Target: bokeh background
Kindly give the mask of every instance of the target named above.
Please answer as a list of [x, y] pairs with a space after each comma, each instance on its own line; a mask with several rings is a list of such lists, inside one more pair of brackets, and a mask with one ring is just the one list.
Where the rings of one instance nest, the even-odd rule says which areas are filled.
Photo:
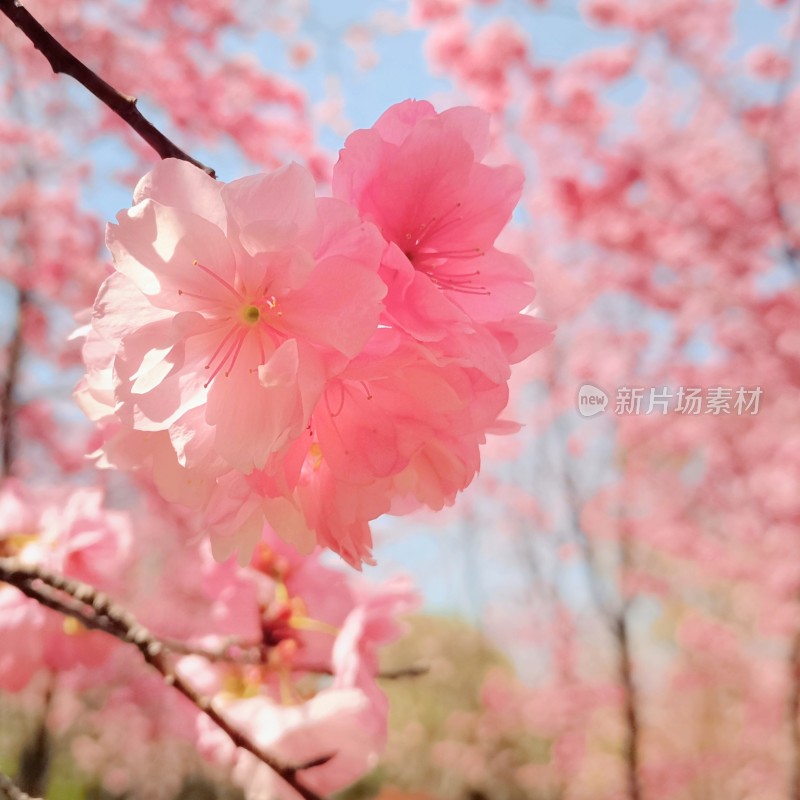
[[[493, 163], [518, 162], [527, 173], [525, 193], [501, 245], [527, 259], [539, 289], [535, 312], [557, 324], [555, 343], [517, 368], [507, 417], [523, 424], [520, 433], [487, 441], [481, 474], [452, 510], [377, 521], [375, 579], [409, 573], [426, 599], [405, 640], [384, 653], [386, 669], [418, 661], [430, 667], [426, 676], [385, 682], [392, 706], [390, 742], [382, 763], [345, 797], [487, 800], [794, 800], [800, 797], [800, 220], [800, 102], [795, 77], [800, 35], [800, 5], [792, 0], [401, 0], [230, 2], [31, 1], [28, 5], [62, 41], [120, 90], [138, 97], [141, 110], [226, 180], [295, 160], [310, 166], [323, 189], [347, 133], [370, 125], [389, 105], [407, 98], [430, 99], [438, 109], [475, 103], [493, 114]], [[6, 20], [0, 26], [1, 359], [7, 408], [12, 397], [17, 426], [4, 428], [18, 477], [31, 482], [84, 481], [92, 433], [69, 396], [81, 373], [78, 347], [66, 340], [106, 271], [102, 232], [154, 158], [145, 145], [77, 85], [58, 77]], [[6, 763], [51, 758], [52, 797], [110, 796], [74, 765], [67, 736], [39, 727], [40, 688], [4, 700], [1, 757]], [[228, 796], [218, 775], [186, 780], [182, 796]], [[579, 392], [588, 384], [606, 393], [606, 410], [591, 416], [580, 413]], [[638, 410], [626, 402], [630, 389], [642, 392]]]

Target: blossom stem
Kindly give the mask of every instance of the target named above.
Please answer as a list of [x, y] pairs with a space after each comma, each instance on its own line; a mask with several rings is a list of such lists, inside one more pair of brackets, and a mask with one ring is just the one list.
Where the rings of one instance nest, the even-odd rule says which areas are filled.
[[131, 613], [115, 603], [107, 596], [88, 584], [57, 574], [38, 566], [27, 565], [14, 558], [0, 558], [0, 582], [8, 583], [46, 607], [75, 618], [88, 628], [100, 630], [136, 647], [145, 660], [162, 675], [166, 683], [176, 689], [223, 731], [236, 746], [249, 752], [274, 771], [305, 800], [323, 800], [320, 796], [305, 786], [296, 774], [309, 765], [287, 765], [265, 752], [226, 719], [215, 707], [211, 699], [201, 694], [188, 682], [175, 672], [169, 662], [169, 650], [163, 642], [137, 621]]
[[56, 40], [22, 4], [19, 0], [0, 0], [0, 9], [46, 58], [55, 73], [70, 75], [129, 125], [162, 159], [171, 157], [184, 160], [203, 170], [212, 177], [216, 177], [215, 171], [190, 156], [169, 139], [138, 110], [136, 98], [121, 93], [104, 80]]

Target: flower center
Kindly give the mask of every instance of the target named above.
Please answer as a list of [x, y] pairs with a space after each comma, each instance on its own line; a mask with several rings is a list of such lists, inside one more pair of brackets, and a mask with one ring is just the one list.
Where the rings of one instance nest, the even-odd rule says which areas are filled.
[[242, 312], [242, 318], [245, 323], [251, 325], [255, 325], [260, 321], [261, 315], [261, 311], [259, 307], [251, 304], [245, 307]]
[[[267, 295], [265, 291], [251, 293], [243, 286], [238, 287], [195, 259], [192, 264], [215, 281], [234, 297], [237, 302], [233, 305], [215, 296], [197, 294], [178, 289], [178, 294], [206, 301], [212, 306], [221, 309], [225, 315], [219, 318], [223, 323], [228, 322], [226, 331], [204, 368], [210, 371], [208, 379], [203, 385], [206, 389], [221, 371], [228, 378], [249, 335], [253, 333], [259, 349], [261, 357], [259, 364], [266, 363], [266, 354], [262, 334], [272, 339], [270, 331], [272, 317], [282, 317], [278, 299], [273, 295]], [[251, 367], [250, 372], [257, 371]]]
[[467, 294], [486, 295], [491, 293], [475, 280], [480, 274], [479, 270], [455, 272], [451, 271], [449, 261], [470, 260], [484, 256], [484, 251], [479, 247], [470, 247], [462, 249], [446, 249], [437, 245], [436, 240], [439, 235], [456, 225], [462, 224], [463, 218], [461, 211], [462, 203], [460, 201], [441, 216], [433, 216], [427, 221], [420, 224], [417, 230], [405, 233], [405, 242], [400, 247], [415, 269], [427, 275], [438, 288]]

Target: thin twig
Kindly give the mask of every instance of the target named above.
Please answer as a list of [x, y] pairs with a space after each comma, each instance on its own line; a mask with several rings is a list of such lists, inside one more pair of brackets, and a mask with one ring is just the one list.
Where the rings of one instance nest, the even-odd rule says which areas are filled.
[[323, 800], [320, 796], [301, 783], [296, 774], [300, 771], [327, 762], [331, 756], [301, 765], [286, 765], [261, 749], [243, 733], [231, 725], [215, 707], [211, 699], [202, 695], [171, 668], [168, 659], [168, 650], [161, 641], [135, 619], [132, 614], [116, 604], [106, 595], [89, 585], [51, 572], [43, 568], [24, 564], [13, 558], [0, 558], [0, 580], [16, 587], [27, 596], [50, 608], [76, 618], [87, 627], [101, 630], [135, 646], [148, 664], [158, 670], [168, 685], [172, 686], [208, 717], [230, 738], [234, 745], [249, 752], [273, 770], [305, 800]]
[[249, 665], [263, 664], [265, 654], [260, 643], [242, 641], [232, 637], [228, 637], [222, 640], [218, 645], [212, 646], [197, 645], [170, 638], [161, 638], [160, 640], [163, 646], [172, 653], [183, 655], [197, 655], [210, 661]]
[[[247, 665], [264, 664], [268, 649], [260, 644], [231, 637], [224, 639], [216, 646], [203, 646], [161, 637], [160, 641], [164, 648], [173, 653], [184, 655], [196, 655], [211, 661]], [[416, 664], [405, 667], [378, 672], [375, 677], [379, 679], [394, 680], [425, 675], [430, 671], [426, 664]], [[334, 675], [332, 667], [318, 664], [289, 663], [288, 668], [293, 672], [301, 672], [322, 675]]]
[[420, 677], [429, 673], [430, 669], [426, 664], [418, 664], [391, 670], [378, 672], [376, 676], [378, 679], [389, 680], [397, 680], [412, 677]]
[[190, 156], [169, 139], [138, 111], [136, 98], [122, 94], [104, 80], [69, 51], [48, 32], [18, 0], [0, 0], [0, 9], [48, 60], [54, 72], [70, 75], [129, 125], [162, 159], [172, 157], [186, 161], [203, 170], [212, 177], [216, 177], [215, 171]]
[[[376, 674], [375, 678], [386, 680], [397, 680], [412, 677], [419, 677], [428, 674], [430, 668], [424, 664], [417, 664], [391, 670], [381, 671]], [[328, 666], [316, 664], [306, 664], [299, 663], [291, 665], [291, 670], [295, 672], [304, 672], [322, 675], [334, 675], [334, 671]]]
[[0, 799], [5, 800], [38, 800], [21, 790], [5, 773], [0, 772]]

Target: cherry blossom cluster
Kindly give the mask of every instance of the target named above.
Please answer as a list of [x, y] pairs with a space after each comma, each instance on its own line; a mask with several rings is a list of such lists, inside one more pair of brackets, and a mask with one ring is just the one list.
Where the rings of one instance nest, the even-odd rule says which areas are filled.
[[488, 114], [467, 106], [437, 113], [428, 102], [407, 101], [390, 108], [371, 129], [355, 131], [347, 140], [333, 173], [333, 197], [316, 197], [313, 176], [298, 164], [224, 184], [182, 161], [165, 160], [137, 184], [131, 208], [120, 213], [106, 235], [115, 270], [101, 287], [86, 332], [84, 355], [87, 373], [76, 394], [87, 415], [102, 423], [101, 464], [151, 470], [163, 497], [200, 510], [217, 559], [237, 553], [245, 565], [267, 527], [305, 553], [318, 544], [334, 549], [355, 567], [372, 558], [369, 522], [382, 514], [448, 506], [476, 475], [486, 434], [512, 431], [517, 426], [499, 418], [507, 402], [510, 367], [549, 341], [550, 326], [526, 312], [535, 295], [530, 272], [523, 260], [494, 247], [521, 194], [523, 178], [519, 168], [484, 164], [490, 143]]
[[[214, 561], [207, 542], [191, 548], [191, 530], [172, 521], [158, 508], [132, 515], [105, 507], [103, 492], [95, 488], [35, 493], [9, 480], [0, 492], [0, 554], [96, 585], [120, 602], [167, 647], [175, 671], [213, 704], [227, 721], [265, 752], [287, 764], [304, 764], [332, 755], [328, 761], [302, 774], [306, 786], [326, 796], [359, 778], [373, 766], [386, 741], [388, 702], [377, 684], [379, 648], [397, 639], [403, 631], [397, 617], [416, 608], [419, 599], [407, 579], [398, 577], [376, 586], [355, 573], [322, 566], [320, 548], [307, 557], [271, 534], [259, 543], [250, 567]], [[198, 764], [185, 755], [195, 749], [252, 797], [297, 797], [293, 790], [252, 754], [234, 747], [227, 735], [116, 638], [42, 606], [10, 585], [0, 584], [0, 689], [17, 694], [43, 676], [56, 688], [47, 728], [70, 734], [75, 762], [89, 774], [96, 774], [107, 790], [120, 794], [136, 788], [145, 796], [174, 792]], [[152, 763], [165, 759], [170, 768], [153, 772]], [[148, 773], [158, 785], [148, 786]], [[119, 738], [120, 724], [128, 734]]]
[[[17, 481], [6, 480], [0, 492], [0, 557], [17, 557], [27, 564], [36, 564], [94, 585], [103, 590], [121, 590], [130, 563], [133, 541], [130, 521], [124, 513], [105, 510], [102, 506], [103, 494], [99, 489], [53, 490], [47, 498], [33, 498]], [[5, 642], [0, 658], [0, 690], [15, 692], [23, 688], [41, 668], [56, 673], [70, 670], [78, 666], [96, 667], [105, 661], [118, 642], [102, 633], [85, 629], [78, 622], [25, 597], [21, 592], [5, 584], [0, 584], [0, 638]]]

